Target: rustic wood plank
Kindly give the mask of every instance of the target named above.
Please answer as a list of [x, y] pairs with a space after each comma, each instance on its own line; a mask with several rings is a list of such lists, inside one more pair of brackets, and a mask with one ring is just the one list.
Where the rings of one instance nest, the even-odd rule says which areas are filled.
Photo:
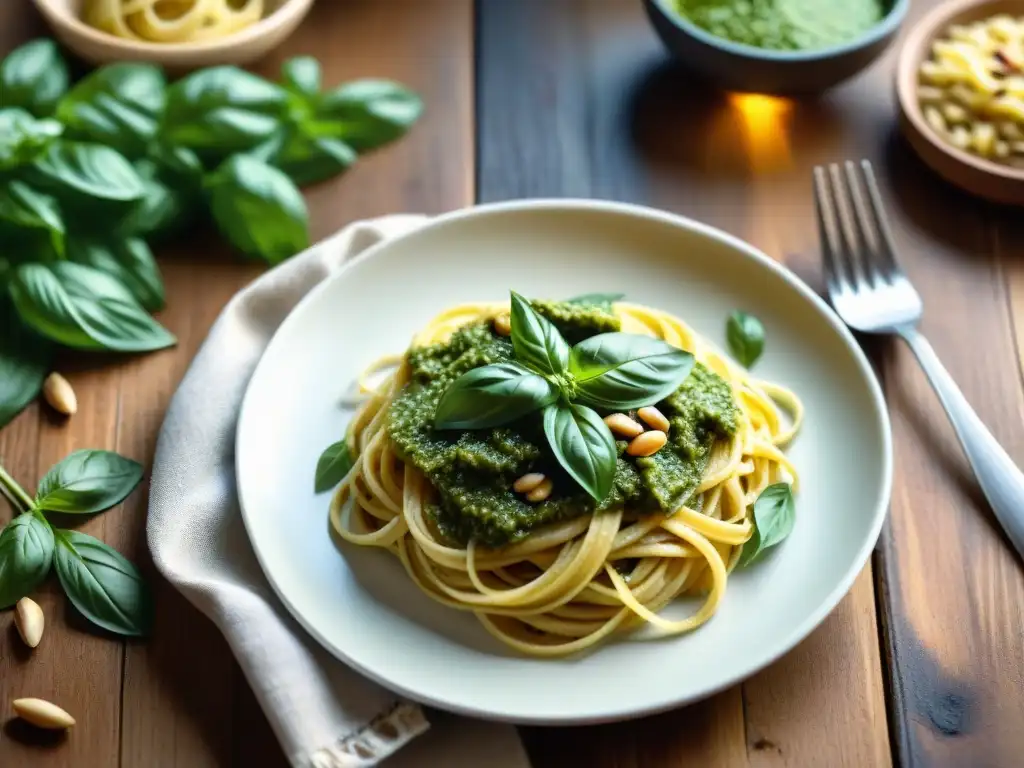
[[[32, 764], [62, 766], [107, 765], [146, 766], [285, 765], [285, 759], [258, 705], [218, 631], [152, 569], [144, 539], [147, 486], [142, 488], [122, 508], [110, 511], [83, 528], [120, 549], [141, 565], [154, 584], [157, 617], [153, 635], [146, 643], [128, 643], [84, 631], [80, 621], [66, 615], [59, 588], [50, 584], [39, 598], [50, 621], [45, 641], [33, 654], [23, 652], [5, 613], [0, 622], [15, 652], [0, 655], [0, 699], [31, 692], [59, 701], [77, 716], [80, 724], [68, 738], [49, 742], [13, 724], [0, 737], [0, 765]], [[392, 77], [420, 91], [429, 107], [424, 118], [405, 140], [365, 158], [344, 177], [308, 190], [315, 240], [361, 217], [406, 211], [436, 213], [472, 202], [473, 156], [471, 69], [472, 9], [470, 0], [401, 1], [384, 8], [367, 0], [342, 4], [319, 3], [295, 36], [257, 69], [274, 77], [283, 59], [299, 53], [316, 55], [323, 63], [325, 84], [366, 76]], [[35, 405], [0, 434], [0, 453], [9, 469], [26, 483], [35, 480], [49, 465], [74, 447], [109, 447], [149, 464], [165, 408], [195, 351], [226, 300], [260, 271], [232, 254], [213, 237], [204, 236], [158, 251], [168, 292], [168, 308], [160, 318], [180, 339], [175, 350], [134, 358], [87, 358], [69, 377], [79, 394], [81, 413], [65, 425]], [[45, 32], [26, 1], [0, 7], [0, 50], [6, 51], [28, 37]]]
[[[711, 223], [749, 240], [816, 283], [819, 271], [810, 197], [810, 167], [824, 158], [857, 152], [879, 133], [879, 121], [890, 115], [873, 106], [873, 97], [888, 75], [883, 68], [833, 93], [827, 104], [799, 105], [772, 100], [731, 97], [708, 89], [669, 63], [637, 4], [577, 0], [565, 3], [481, 1], [478, 64], [478, 198], [483, 201], [529, 196], [584, 196], [644, 202]], [[886, 765], [891, 762], [870, 566], [844, 601], [817, 632], [782, 660], [744, 684], [706, 702], [636, 724], [597, 729], [527, 730], [530, 752], [539, 765], [556, 765], [562, 756], [584, 754], [597, 765]]]

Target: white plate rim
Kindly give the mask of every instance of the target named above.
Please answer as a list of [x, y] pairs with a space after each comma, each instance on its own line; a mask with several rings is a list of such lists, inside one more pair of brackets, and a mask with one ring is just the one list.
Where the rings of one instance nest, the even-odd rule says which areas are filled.
[[[723, 230], [682, 215], [638, 204], [580, 198], [532, 198], [476, 205], [431, 217], [420, 227], [377, 243], [341, 266], [302, 297], [274, 333], [247, 382], [238, 417], [234, 444], [236, 485], [242, 519], [258, 563], [273, 590], [295, 620], [328, 652], [363, 676], [396, 693], [417, 702], [458, 714], [521, 725], [585, 725], [622, 721], [660, 713], [705, 699], [749, 678], [777, 661], [809, 636], [839, 604], [853, 586], [875, 548], [890, 505], [893, 477], [893, 452], [891, 424], [884, 395], [875, 372], [853, 334], [826, 302], [794, 273], [751, 244]], [[810, 303], [841, 338], [862, 376], [869, 392], [882, 439], [882, 481], [872, 515], [870, 530], [850, 568], [815, 612], [791, 630], [786, 640], [777, 644], [754, 663], [739, 664], [716, 684], [684, 695], [658, 697], [645, 706], [609, 707], [595, 714], [536, 717], [512, 716], [464, 704], [404, 686], [358, 663], [314, 627], [291, 602], [275, 580], [251, 528], [242, 482], [240, 442], [252, 390], [251, 383], [259, 372], [267, 351], [315, 298], [337, 280], [341, 280], [355, 264], [371, 259], [397, 242], [459, 220], [500, 213], [532, 210], [577, 212], [583, 210], [627, 215], [694, 231], [725, 244], [778, 276]], [[330, 237], [311, 247], [315, 248], [327, 242]]]

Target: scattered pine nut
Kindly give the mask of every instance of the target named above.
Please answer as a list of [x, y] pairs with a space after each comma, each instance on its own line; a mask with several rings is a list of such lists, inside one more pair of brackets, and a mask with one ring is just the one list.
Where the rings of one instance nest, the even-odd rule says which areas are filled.
[[35, 726], [46, 729], [66, 729], [75, 725], [75, 719], [63, 709], [52, 703], [38, 698], [24, 698], [14, 700], [12, 704], [14, 711], [19, 717]]
[[511, 335], [511, 321], [509, 313], [503, 313], [496, 316], [493, 321], [493, 328], [497, 334], [506, 337]]
[[545, 478], [538, 486], [526, 494], [526, 500], [530, 502], [535, 503], [543, 501], [549, 497], [553, 489], [553, 482], [549, 479]]
[[614, 413], [604, 418], [604, 421], [614, 435], [630, 439], [635, 437], [643, 432], [643, 427], [633, 419], [626, 414], [622, 413]]
[[668, 433], [670, 426], [670, 421], [658, 409], [652, 406], [639, 408], [637, 412], [638, 417], [651, 428]]
[[51, 372], [44, 382], [42, 390], [44, 398], [49, 405], [59, 413], [67, 416], [74, 415], [77, 411], [77, 398], [73, 389], [68, 381], [60, 374], [56, 372]]
[[667, 443], [667, 436], [665, 432], [658, 430], [653, 430], [644, 433], [633, 439], [628, 445], [626, 450], [629, 455], [639, 457], [648, 457], [658, 452]]
[[528, 473], [517, 479], [513, 485], [513, 490], [518, 493], [527, 493], [534, 490], [546, 479], [545, 475], [538, 473]]
[[31, 649], [38, 646], [44, 630], [44, 615], [40, 606], [32, 598], [24, 597], [17, 602], [15, 609], [14, 623], [21, 638]]

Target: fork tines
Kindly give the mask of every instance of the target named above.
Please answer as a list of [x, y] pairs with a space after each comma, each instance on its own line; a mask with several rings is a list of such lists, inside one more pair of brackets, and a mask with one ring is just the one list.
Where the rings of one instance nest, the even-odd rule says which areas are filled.
[[876, 179], [870, 162], [862, 159], [858, 164], [847, 160], [842, 165], [816, 166], [814, 170], [814, 194], [821, 241], [830, 290], [843, 287], [877, 287], [898, 274], [893, 238], [884, 210]]

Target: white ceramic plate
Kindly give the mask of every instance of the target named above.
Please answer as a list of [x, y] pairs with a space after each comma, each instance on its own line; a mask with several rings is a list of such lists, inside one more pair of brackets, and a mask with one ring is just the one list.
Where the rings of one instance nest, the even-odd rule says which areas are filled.
[[[409, 235], [374, 248], [313, 291], [283, 323], [254, 374], [242, 408], [237, 437], [238, 484], [245, 522], [257, 555], [272, 585], [299, 622], [339, 659], [386, 686], [419, 701], [458, 712], [525, 723], [595, 722], [649, 713], [697, 700], [743, 679], [781, 656], [809, 634], [846, 594], [875, 544], [887, 508], [891, 478], [891, 440], [884, 402], [871, 369], [855, 341], [822, 301], [788, 272], [745, 243], [704, 225], [649, 209], [586, 201], [529, 201], [477, 208], [448, 215]], [[432, 602], [409, 581], [397, 559], [383, 551], [336, 545], [328, 533], [328, 495], [313, 495], [314, 467], [323, 448], [340, 438], [349, 415], [338, 400], [363, 367], [382, 354], [405, 350], [413, 334], [441, 309], [460, 302], [505, 299], [510, 287], [527, 295], [563, 297], [594, 291], [625, 291], [629, 299], [675, 312], [711, 340], [723, 342], [725, 316], [736, 307], [758, 315], [767, 329], [767, 345], [755, 373], [793, 388], [807, 405], [806, 426], [789, 452], [803, 476], [794, 533], [758, 566], [732, 575], [717, 616], [695, 633], [667, 640], [639, 641], [621, 638], [585, 656], [560, 660], [520, 658], [491, 638], [472, 616]]]

